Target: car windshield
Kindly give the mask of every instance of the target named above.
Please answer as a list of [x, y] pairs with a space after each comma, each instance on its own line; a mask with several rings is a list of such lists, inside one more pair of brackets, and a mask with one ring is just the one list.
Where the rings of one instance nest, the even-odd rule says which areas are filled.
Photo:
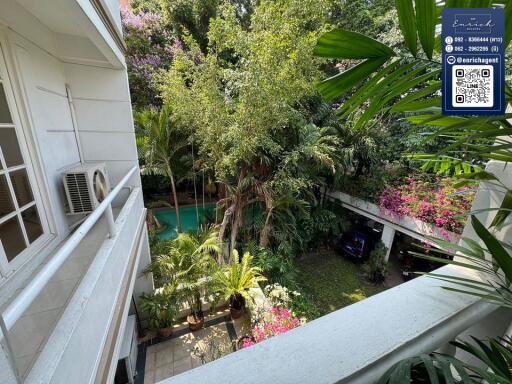
[[348, 240], [349, 245], [350, 245], [353, 247], [360, 249], [362, 249], [364, 244], [364, 240], [363, 238], [358, 236], [359, 235], [353, 235], [355, 236], [351, 236]]

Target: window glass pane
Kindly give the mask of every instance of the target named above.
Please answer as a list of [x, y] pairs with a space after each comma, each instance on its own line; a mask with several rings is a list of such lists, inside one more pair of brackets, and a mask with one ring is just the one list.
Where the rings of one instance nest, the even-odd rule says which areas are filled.
[[6, 175], [0, 175], [0, 218], [14, 211], [14, 206], [9, 190], [6, 178]]
[[20, 208], [25, 205], [33, 201], [33, 197], [26, 169], [22, 169], [14, 172], [9, 173], [17, 201]]
[[10, 114], [5, 93], [3, 87], [3, 86], [0, 82], [0, 123], [12, 123], [11, 115]]
[[0, 225], [0, 240], [2, 244], [3, 248], [8, 260], [9, 261], [13, 260], [17, 255], [23, 251], [26, 247], [22, 232], [18, 220], [17, 216], [16, 216], [1, 224]]
[[22, 212], [23, 223], [30, 243], [32, 243], [43, 234], [43, 232], [39, 216], [36, 208], [37, 207], [33, 206]]
[[23, 160], [21, 152], [16, 135], [15, 128], [0, 128], [0, 146], [6, 162], [8, 168], [10, 167], [23, 164]]

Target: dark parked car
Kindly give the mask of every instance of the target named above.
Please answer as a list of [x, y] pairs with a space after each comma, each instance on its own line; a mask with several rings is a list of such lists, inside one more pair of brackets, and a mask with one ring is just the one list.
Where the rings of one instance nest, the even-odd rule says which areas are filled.
[[335, 244], [335, 248], [336, 252], [344, 254], [350, 257], [358, 260], [362, 260], [366, 259], [374, 248], [376, 243], [376, 241], [372, 235], [357, 230], [353, 230], [342, 235]]

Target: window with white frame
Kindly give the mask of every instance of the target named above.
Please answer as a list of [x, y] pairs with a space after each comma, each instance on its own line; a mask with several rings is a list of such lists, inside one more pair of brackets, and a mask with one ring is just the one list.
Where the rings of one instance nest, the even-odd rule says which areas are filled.
[[23, 141], [23, 133], [20, 126], [20, 122], [6, 70], [4, 57], [0, 46], [0, 266], [4, 271], [16, 260], [20, 259], [42, 236], [45, 232], [40, 210], [37, 203], [38, 199], [34, 194], [34, 185], [26, 147]]

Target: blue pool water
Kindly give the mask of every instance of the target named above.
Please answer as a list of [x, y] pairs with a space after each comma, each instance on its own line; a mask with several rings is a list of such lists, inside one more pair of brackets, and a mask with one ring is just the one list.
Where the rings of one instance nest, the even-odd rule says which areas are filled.
[[[173, 239], [177, 237], [176, 222], [176, 213], [174, 208], [168, 208], [155, 211], [155, 215], [159, 222], [165, 229], [157, 234], [158, 238], [162, 240]], [[188, 206], [179, 208], [182, 228], [183, 233], [191, 230], [197, 230], [198, 224], [196, 210], [196, 206]], [[199, 204], [198, 209], [200, 223], [205, 221], [205, 212], [211, 218], [215, 213], [216, 203], [211, 203], [209, 204], [205, 204], [205, 210], [203, 210], [203, 206]]]

